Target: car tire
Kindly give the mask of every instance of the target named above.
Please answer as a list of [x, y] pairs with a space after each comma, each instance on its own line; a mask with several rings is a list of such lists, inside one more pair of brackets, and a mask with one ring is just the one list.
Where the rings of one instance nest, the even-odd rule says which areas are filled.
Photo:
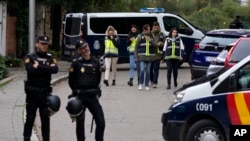
[[188, 131], [187, 137], [187, 141], [198, 141], [209, 140], [213, 140], [226, 141], [225, 135], [224, 134], [222, 130], [214, 121], [207, 119], [202, 119], [204, 120], [200, 120], [194, 123]]

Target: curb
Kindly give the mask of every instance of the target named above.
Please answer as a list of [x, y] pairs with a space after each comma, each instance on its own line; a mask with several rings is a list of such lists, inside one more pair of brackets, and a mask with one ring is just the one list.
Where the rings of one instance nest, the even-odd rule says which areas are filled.
[[11, 76], [4, 79], [0, 81], [0, 87], [4, 86], [5, 85], [16, 78], [16, 76], [17, 75], [13, 74]]

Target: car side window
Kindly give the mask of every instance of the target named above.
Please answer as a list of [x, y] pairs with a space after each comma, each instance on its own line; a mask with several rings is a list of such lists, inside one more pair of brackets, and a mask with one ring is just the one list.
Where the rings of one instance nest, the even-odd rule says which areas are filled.
[[227, 93], [228, 92], [239, 91], [250, 90], [250, 62], [247, 63], [247, 64], [235, 72], [233, 73], [227, 78], [222, 82], [221, 83], [221, 84], [217, 86], [213, 92], [213, 94]]
[[163, 17], [164, 26], [165, 30], [169, 32], [172, 28], [176, 28], [178, 32], [178, 33], [183, 34], [190, 35], [194, 32], [189, 28], [189, 26], [179, 19], [178, 19], [174, 17], [170, 17], [167, 16]]
[[236, 78], [236, 82], [238, 80], [237, 90], [250, 90], [250, 64], [248, 64], [246, 65], [238, 71], [239, 75], [237, 76], [239, 76], [237, 80]]

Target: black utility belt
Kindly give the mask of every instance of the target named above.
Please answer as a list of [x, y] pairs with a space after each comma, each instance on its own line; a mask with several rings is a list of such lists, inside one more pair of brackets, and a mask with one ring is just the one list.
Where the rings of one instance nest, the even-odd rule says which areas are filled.
[[99, 94], [100, 90], [98, 89], [87, 89], [85, 90], [81, 89], [77, 89], [73, 91], [74, 95], [79, 95], [83, 94], [90, 95], [95, 95]]
[[32, 92], [45, 93], [51, 93], [52, 91], [52, 87], [44, 88], [39, 88], [25, 85], [25, 89], [28, 91]]

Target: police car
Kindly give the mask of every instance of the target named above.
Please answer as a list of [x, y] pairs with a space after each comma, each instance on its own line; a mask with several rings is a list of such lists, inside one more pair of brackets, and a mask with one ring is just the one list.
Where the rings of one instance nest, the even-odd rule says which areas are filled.
[[199, 79], [197, 79], [184, 86], [175, 92], [176, 98], [174, 102], [162, 116], [162, 126], [163, 124], [162, 132], [163, 138], [168, 141], [230, 141], [230, 131], [231, 127], [238, 126], [250, 125], [250, 55], [249, 55], [231, 68], [223, 71], [215, 75], [209, 75]]

